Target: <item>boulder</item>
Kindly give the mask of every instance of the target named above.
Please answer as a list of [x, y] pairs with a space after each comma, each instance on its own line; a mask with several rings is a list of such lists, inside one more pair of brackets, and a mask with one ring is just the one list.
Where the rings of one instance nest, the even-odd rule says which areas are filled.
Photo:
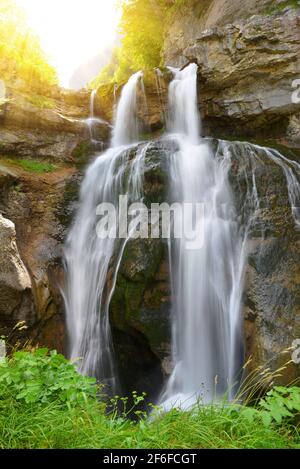
[[34, 313], [32, 309], [32, 300], [31, 293], [32, 285], [30, 277], [26, 268], [21, 258], [16, 242], [16, 233], [14, 223], [0, 214], [0, 262], [1, 266], [0, 277], [0, 321], [3, 325], [2, 333], [5, 334], [7, 326], [15, 326], [16, 322], [25, 320], [27, 324], [31, 325], [34, 318]]

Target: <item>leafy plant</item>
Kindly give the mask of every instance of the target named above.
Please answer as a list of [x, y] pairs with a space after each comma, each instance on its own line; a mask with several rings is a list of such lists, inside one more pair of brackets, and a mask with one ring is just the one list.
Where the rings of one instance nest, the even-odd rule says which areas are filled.
[[290, 387], [275, 386], [267, 393], [265, 397], [261, 399], [255, 407], [250, 407], [243, 406], [235, 408], [234, 407], [230, 408], [232, 412], [241, 412], [246, 419], [251, 423], [260, 421], [267, 427], [273, 424], [281, 425], [283, 422], [290, 423], [294, 423], [296, 418], [300, 413], [300, 388], [296, 386]]
[[298, 0], [288, 0], [281, 2], [281, 3], [274, 6], [274, 5], [271, 6], [266, 9], [265, 14], [270, 15], [272, 15], [280, 12], [289, 7], [290, 8], [295, 9], [300, 7], [300, 1]]
[[[166, 413], [154, 406], [149, 406], [154, 409], [150, 418], [138, 407], [144, 404], [145, 394], [139, 395], [134, 391], [130, 397], [116, 396], [105, 404], [99, 400], [99, 388], [94, 380], [80, 375], [73, 364], [56, 352], [50, 352], [46, 349], [39, 349], [31, 352], [25, 351], [17, 352], [0, 364], [0, 448], [157, 448], [187, 448], [300, 448], [299, 432], [293, 423], [299, 412], [299, 388], [274, 387], [255, 407], [218, 402], [207, 405], [199, 403], [192, 409], [185, 411], [174, 409]], [[136, 420], [128, 419], [129, 415], [134, 415]]]
[[21, 351], [15, 352], [12, 358], [4, 360], [0, 365], [0, 402], [10, 397], [24, 404], [30, 404], [43, 405], [58, 401], [64, 403], [68, 406], [76, 405], [85, 402], [90, 398], [95, 398], [97, 392], [96, 379], [80, 375], [73, 364], [66, 360], [64, 356], [54, 351], [50, 352], [45, 348], [29, 352]]
[[284, 419], [294, 420], [296, 415], [300, 413], [300, 388], [295, 386], [296, 387], [283, 387], [277, 386], [270, 390], [265, 398], [260, 400], [258, 407], [260, 411], [262, 418], [267, 425], [273, 421], [280, 425]]

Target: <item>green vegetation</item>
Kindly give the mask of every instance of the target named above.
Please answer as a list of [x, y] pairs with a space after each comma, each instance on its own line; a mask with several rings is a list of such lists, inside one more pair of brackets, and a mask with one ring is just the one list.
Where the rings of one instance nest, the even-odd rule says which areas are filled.
[[[120, 0], [120, 7], [122, 12], [119, 27], [119, 32], [122, 38], [120, 47], [116, 48], [113, 53], [110, 62], [102, 69], [100, 73], [90, 84], [90, 88], [95, 88], [101, 85], [112, 82], [120, 84], [126, 81], [131, 74], [141, 69], [145, 70], [155, 68], [162, 65], [162, 52], [165, 29], [172, 13], [179, 11], [193, 0]], [[266, 9], [265, 14], [270, 15], [283, 11], [286, 7], [295, 8], [300, 8], [300, 0], [286, 0], [279, 4], [271, 6]], [[202, 15], [204, 6], [200, 1], [198, 6], [193, 2], [196, 14]]]
[[300, 1], [298, 0], [287, 0], [277, 5], [271, 6], [268, 8], [266, 10], [265, 14], [270, 15], [281, 12], [286, 8], [288, 7], [293, 9], [300, 8]]
[[88, 158], [91, 154], [93, 149], [90, 141], [84, 141], [77, 145], [73, 152], [72, 156], [75, 158], [77, 167], [81, 167], [87, 164], [88, 160]]
[[169, 14], [173, 11], [183, 6], [188, 0], [124, 0], [120, 2], [122, 13], [119, 27], [119, 31], [122, 38], [120, 47], [116, 48], [113, 54], [110, 62], [90, 84], [90, 88], [95, 88], [100, 85], [111, 82], [121, 83], [127, 80], [130, 75], [140, 69], [152, 69], [161, 65], [161, 56], [163, 44], [165, 24]]
[[[167, 413], [159, 413], [150, 420], [142, 411], [135, 411], [139, 421], [129, 420], [128, 398], [116, 398], [110, 401], [110, 411], [100, 399], [102, 390], [93, 379], [79, 375], [72, 364], [59, 354], [41, 348], [31, 352], [16, 352], [11, 358], [0, 362], [0, 448], [187, 448], [300, 448], [300, 437], [296, 426], [300, 410], [300, 389], [296, 387], [287, 388], [275, 387], [254, 408], [236, 404], [227, 405], [219, 404], [203, 406], [199, 404], [191, 411], [185, 412], [174, 409]], [[144, 398], [133, 392], [133, 402], [136, 407]], [[123, 413], [116, 409], [123, 405]]]
[[43, 87], [57, 83], [57, 77], [54, 68], [50, 66], [41, 48], [38, 38], [31, 32], [26, 23], [26, 20], [23, 12], [14, 0], [1, 0], [0, 9], [0, 75], [3, 80], [12, 80], [21, 79], [26, 85], [27, 89], [43, 89]]
[[28, 101], [35, 106], [41, 109], [54, 109], [56, 105], [55, 101], [53, 99], [47, 98], [43, 96], [35, 94], [31, 95], [26, 95], [26, 97], [27, 101]]
[[7, 162], [11, 164], [16, 165], [29, 172], [38, 173], [47, 173], [55, 171], [56, 167], [56, 166], [50, 163], [33, 160], [25, 159], [19, 159], [15, 160], [6, 160]]

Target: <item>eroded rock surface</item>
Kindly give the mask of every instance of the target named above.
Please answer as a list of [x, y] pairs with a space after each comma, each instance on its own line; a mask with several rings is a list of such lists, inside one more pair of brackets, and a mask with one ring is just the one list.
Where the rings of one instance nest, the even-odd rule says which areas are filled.
[[199, 66], [199, 107], [203, 116], [204, 134], [216, 137], [257, 138], [272, 139], [291, 147], [300, 148], [300, 103], [292, 103], [293, 81], [300, 78], [300, 9], [295, 8], [295, 2], [249, 0], [245, 2], [212, 0], [202, 3], [190, 1], [182, 11], [178, 11], [170, 21], [164, 48], [164, 60], [166, 64], [181, 67], [192, 61], [196, 61]]

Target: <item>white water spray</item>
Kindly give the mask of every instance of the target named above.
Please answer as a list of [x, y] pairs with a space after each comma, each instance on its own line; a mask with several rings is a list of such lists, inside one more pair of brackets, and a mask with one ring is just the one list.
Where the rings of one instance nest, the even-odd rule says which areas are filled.
[[116, 147], [117, 146], [129, 144], [138, 140], [139, 129], [138, 120], [136, 113], [137, 89], [137, 85], [142, 76], [142, 72], [138, 72], [131, 76], [131, 77], [122, 91], [121, 96], [116, 113], [115, 125], [113, 130], [112, 141], [112, 146]]
[[[166, 138], [177, 144], [177, 151], [168, 153], [170, 196], [170, 202], [204, 204], [204, 217], [197, 218], [195, 210], [186, 222], [190, 226], [196, 226], [199, 240], [203, 238], [202, 247], [190, 249], [190, 239], [173, 239], [169, 243], [170, 273], [173, 299], [172, 346], [174, 369], [160, 399], [165, 409], [175, 406], [188, 408], [199, 399], [207, 403], [227, 392], [230, 398], [234, 396], [243, 360], [241, 309], [245, 263], [247, 256], [247, 238], [260, 206], [255, 174], [256, 163], [263, 164], [260, 160], [260, 152], [282, 168], [286, 177], [289, 198], [296, 226], [300, 226], [299, 206], [300, 202], [300, 164], [288, 160], [275, 150], [265, 149], [246, 143], [218, 141], [218, 150], [213, 154], [209, 145], [200, 138], [200, 120], [197, 108], [197, 66], [192, 64], [181, 71], [172, 69], [174, 77], [169, 90], [169, 134]], [[109, 318], [109, 305], [113, 294], [122, 257], [128, 239], [116, 240], [96, 236], [96, 206], [104, 201], [117, 207], [119, 194], [127, 194], [130, 202], [142, 201], [144, 161], [149, 144], [135, 145], [138, 138], [138, 122], [136, 109], [137, 87], [143, 74], [139, 72], [132, 76], [123, 89], [117, 110], [111, 148], [97, 159], [88, 169], [81, 190], [80, 207], [67, 241], [66, 251], [67, 283], [65, 294], [71, 358], [80, 358], [80, 371], [97, 377], [108, 384], [113, 392], [117, 389], [118, 383]], [[242, 210], [245, 220], [242, 229], [239, 223], [228, 179], [232, 153], [237, 149], [250, 165], [249, 175], [245, 173], [247, 192]], [[91, 98], [91, 119], [94, 119], [94, 94]]]
[[97, 89], [93, 89], [91, 93], [90, 98], [90, 111], [88, 119], [86, 119], [86, 123], [88, 127], [91, 141], [94, 145], [100, 142], [95, 138], [95, 129], [96, 125], [102, 124], [106, 124], [107, 126], [107, 122], [100, 118], [96, 117], [95, 116], [95, 101], [97, 93]]
[[[129, 161], [129, 153], [133, 147], [132, 143], [137, 139], [136, 112], [136, 88], [140, 73], [133, 76], [123, 89], [118, 108], [115, 126], [113, 134], [113, 146], [103, 154], [99, 156], [88, 169], [81, 188], [80, 199], [80, 205], [76, 218], [67, 240], [65, 252], [67, 275], [67, 283], [64, 295], [66, 307], [69, 338], [70, 355], [71, 359], [80, 359], [79, 366], [80, 371], [98, 378], [109, 386], [110, 390], [116, 390], [118, 385], [115, 367], [109, 317], [109, 304], [115, 284], [118, 269], [124, 248], [127, 240], [119, 240], [108, 238], [101, 239], [101, 233], [95, 233], [98, 219], [96, 209], [99, 203], [110, 203], [117, 207], [119, 194], [127, 193], [129, 197], [138, 197], [136, 190], [137, 181], [132, 182], [131, 178], [124, 180], [126, 166], [135, 163]], [[143, 147], [135, 158], [142, 158]], [[91, 103], [91, 115], [93, 115], [93, 108]]]
[[161, 109], [162, 120], [165, 125], [167, 120], [166, 115], [167, 114], [166, 112], [164, 100], [163, 96], [162, 79], [162, 73], [160, 69], [158, 68], [157, 67], [154, 71], [155, 75], [156, 87], [157, 94], [158, 96]]
[[189, 249], [189, 240], [185, 238], [171, 241], [170, 246], [170, 264], [173, 304], [173, 353], [174, 369], [161, 399], [163, 406], [167, 409], [173, 406], [188, 407], [200, 399], [204, 402], [210, 401], [217, 395], [222, 395], [233, 383], [242, 361], [240, 311], [244, 261], [243, 242], [239, 235], [235, 212], [227, 177], [229, 166], [224, 159], [217, 162], [208, 145], [199, 139], [200, 129], [200, 121], [197, 108], [197, 66], [193, 63], [182, 71], [174, 71], [175, 75], [169, 91], [170, 121], [170, 131], [177, 134], [170, 137], [178, 141], [179, 150], [170, 158], [170, 177], [172, 201], [196, 204], [201, 203], [204, 208], [204, 218], [193, 220], [199, 235], [205, 237], [201, 248]]

